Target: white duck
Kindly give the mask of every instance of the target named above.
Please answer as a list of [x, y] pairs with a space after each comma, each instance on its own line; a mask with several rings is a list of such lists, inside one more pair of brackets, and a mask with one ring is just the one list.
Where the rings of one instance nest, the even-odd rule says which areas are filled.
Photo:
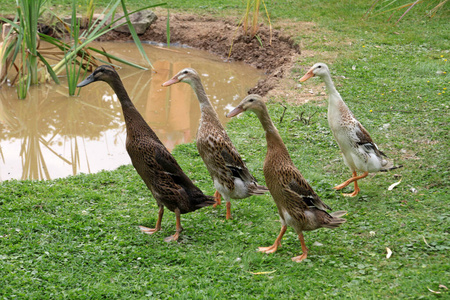
[[[364, 178], [371, 172], [386, 171], [395, 168], [392, 163], [385, 159], [386, 155], [378, 149], [377, 145], [373, 141], [368, 132], [354, 116], [335, 87], [331, 78], [330, 72], [327, 65], [323, 63], [317, 63], [298, 81], [303, 82], [314, 76], [319, 76], [325, 83], [327, 91], [329, 95], [328, 110], [328, 122], [334, 137], [338, 144], [342, 152], [345, 164], [349, 167], [352, 172], [352, 177], [343, 183], [333, 188], [340, 191], [354, 181], [354, 192], [342, 195], [354, 197], [359, 193], [360, 189], [357, 184], [357, 180]], [[359, 177], [357, 171], [364, 172]]]

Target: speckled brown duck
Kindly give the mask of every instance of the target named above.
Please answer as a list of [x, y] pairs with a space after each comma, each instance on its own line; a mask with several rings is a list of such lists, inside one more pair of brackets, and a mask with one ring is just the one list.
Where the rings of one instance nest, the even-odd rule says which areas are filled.
[[153, 234], [161, 229], [161, 223], [164, 211], [164, 206], [175, 213], [176, 217], [176, 233], [166, 238], [167, 242], [177, 240], [180, 233], [183, 229], [181, 226], [180, 215], [194, 211], [203, 207], [211, 205], [215, 203], [213, 197], [204, 195], [202, 191], [197, 187], [193, 183], [182, 170], [175, 159], [162, 143], [154, 132], [146, 122], [131, 101], [117, 72], [110, 66], [104, 65], [99, 67], [89, 76], [77, 86], [82, 87], [96, 81], [103, 81], [109, 84], [116, 94], [121, 104], [126, 125], [127, 136], [126, 141], [126, 149], [136, 170], [152, 193], [159, 207], [159, 212], [157, 222], [155, 228], [139, 227], [142, 231], [148, 234]]
[[197, 148], [209, 172], [214, 184], [216, 190], [215, 194], [216, 205], [221, 204], [220, 195], [226, 200], [226, 219], [230, 219], [231, 215], [231, 206], [230, 199], [241, 199], [246, 198], [252, 195], [261, 195], [268, 191], [266, 187], [258, 184], [256, 180], [249, 171], [222, 125], [215, 110], [207, 96], [198, 73], [194, 70], [190, 68], [185, 68], [179, 72], [170, 80], [164, 83], [163, 86], [169, 86], [181, 82], [188, 83], [193, 89], [197, 96], [200, 105], [201, 113], [201, 117], [196, 139]]
[[260, 247], [259, 251], [267, 253], [274, 253], [281, 244], [281, 240], [287, 229], [288, 225], [294, 228], [301, 243], [303, 254], [292, 258], [293, 261], [298, 262], [304, 260], [307, 256], [307, 248], [304, 241], [303, 231], [311, 231], [322, 227], [329, 228], [336, 228], [347, 220], [340, 218], [347, 212], [343, 211], [338, 211], [330, 214], [325, 211], [331, 208], [323, 202], [304, 178], [292, 161], [287, 149], [270, 117], [266, 106], [261, 97], [257, 95], [249, 95], [243, 99], [241, 103], [232, 111], [226, 116], [233, 117], [245, 111], [251, 111], [255, 113], [259, 119], [265, 131], [267, 143], [267, 152], [263, 169], [266, 183], [278, 209], [282, 227], [279, 235], [272, 246], [268, 247]]
[[[344, 162], [350, 169], [352, 173], [352, 177], [343, 183], [333, 187], [337, 190], [341, 190], [353, 182], [355, 190], [351, 193], [345, 193], [342, 195], [353, 197], [357, 195], [360, 190], [357, 181], [366, 177], [371, 172], [386, 171], [397, 168], [402, 166], [393, 166], [392, 162], [388, 161], [386, 156], [373, 141], [368, 132], [358, 120], [354, 116], [334, 86], [328, 66], [323, 63], [317, 63], [298, 81], [303, 82], [314, 76], [320, 77], [325, 83], [329, 95], [328, 104], [328, 122], [334, 137], [338, 144], [344, 158]], [[357, 171], [364, 172], [358, 176]]]

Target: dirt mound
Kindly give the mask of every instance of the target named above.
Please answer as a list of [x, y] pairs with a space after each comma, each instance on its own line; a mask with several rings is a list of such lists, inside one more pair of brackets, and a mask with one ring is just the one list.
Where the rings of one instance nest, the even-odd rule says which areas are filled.
[[[271, 37], [269, 28], [261, 24], [256, 38], [244, 35], [242, 28], [237, 28], [233, 21], [209, 18], [195, 15], [183, 15], [179, 14], [170, 16], [170, 43], [179, 43], [195, 48], [208, 51], [227, 59], [232, 45], [229, 60], [242, 61], [259, 69], [264, 69], [267, 76], [248, 92], [264, 95], [275, 87], [280, 79], [285, 76], [285, 71], [289, 69], [295, 56], [300, 54], [300, 49], [289, 37], [285, 36], [278, 30], [273, 30]], [[166, 43], [166, 28], [167, 20], [166, 16], [159, 16], [157, 21], [151, 25], [144, 34], [140, 36], [141, 40]], [[104, 40], [132, 40], [131, 35], [115, 32], [111, 32], [101, 38]]]

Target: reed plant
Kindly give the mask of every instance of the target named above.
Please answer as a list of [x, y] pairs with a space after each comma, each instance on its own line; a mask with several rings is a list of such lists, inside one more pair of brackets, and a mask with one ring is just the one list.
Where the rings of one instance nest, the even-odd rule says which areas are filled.
[[[76, 86], [79, 81], [80, 76], [82, 68], [77, 62], [79, 62], [74, 58], [64, 64], [66, 71], [67, 79], [69, 94], [70, 96], [74, 96], [77, 88]], [[76, 1], [72, 2], [71, 32], [71, 36], [74, 45], [80, 44], [79, 35], [80, 27], [80, 23], [76, 15]], [[91, 17], [83, 19], [88, 25], [90, 23]], [[85, 51], [81, 55], [81, 61], [83, 61], [85, 56]], [[89, 9], [88, 14], [89, 16]], [[77, 90], [80, 91], [80, 89]]]
[[[245, 35], [249, 34], [252, 38], [255, 37], [262, 47], [263, 45], [261, 40], [257, 34], [259, 29], [259, 25], [258, 23], [261, 4], [263, 4], [264, 8], [269, 24], [270, 36], [269, 43], [271, 46], [272, 40], [272, 26], [267, 8], [265, 4], [264, 0], [247, 0], [246, 5], [246, 9], [244, 15], [238, 24], [238, 28], [242, 27]], [[230, 47], [228, 56], [230, 58], [233, 47], [234, 37]], [[251, 19], [251, 25], [249, 28], [250, 21]]]
[[45, 3], [45, 0], [18, 0], [19, 5], [18, 10], [20, 26], [22, 30], [23, 38], [27, 51], [26, 59], [21, 63], [26, 64], [28, 73], [30, 74], [30, 84], [38, 84], [38, 59], [37, 50], [39, 41], [37, 37], [38, 27], [38, 20], [40, 15], [42, 4]]
[[170, 13], [168, 9], [167, 11], [167, 17], [166, 30], [167, 46], [168, 47], [170, 48]]
[[41, 11], [42, 5], [47, 1], [43, 0], [16, 0], [17, 8], [15, 19], [11, 21], [4, 19], [2, 20], [10, 24], [10, 29], [3, 42], [1, 54], [2, 52], [2, 71], [3, 75], [2, 82], [4, 82], [9, 69], [16, 60], [19, 60], [19, 67], [16, 66], [18, 82], [16, 86], [19, 99], [25, 98], [29, 85], [38, 83], [38, 56], [39, 38], [37, 34], [38, 21]]
[[[246, 6], [246, 10], [242, 20], [242, 25], [245, 34], [249, 34], [249, 30], [252, 37], [256, 35], [258, 31], [259, 27], [258, 23], [261, 4], [264, 6], [264, 9], [269, 22], [270, 31], [272, 28], [268, 11], [266, 6], [264, 0], [247, 0]], [[251, 25], [249, 28], [250, 22], [251, 20]]]
[[[87, 45], [91, 42], [121, 25], [123, 20], [125, 20], [136, 45], [149, 67], [153, 67], [143, 48], [138, 36], [131, 23], [129, 15], [150, 8], [165, 5], [165, 3], [148, 5], [128, 13], [124, 0], [112, 0], [103, 11], [104, 17], [93, 20], [94, 5], [92, 0], [87, 2], [87, 16], [83, 19], [83, 23], [88, 25], [87, 29], [80, 33], [80, 23], [77, 19], [77, 0], [72, 1], [72, 20], [69, 27], [60, 17], [53, 13], [57, 20], [63, 24], [70, 37], [71, 44], [42, 33], [38, 33], [38, 21], [40, 16], [45, 9], [44, 5], [47, 0], [17, 0], [17, 12], [14, 20], [1, 19], [12, 27], [3, 43], [1, 53], [1, 68], [5, 73], [0, 80], [4, 84], [6, 77], [12, 77], [10, 83], [17, 86], [19, 100], [25, 98], [30, 84], [35, 84], [51, 79], [59, 84], [58, 76], [65, 70], [69, 79], [69, 95], [75, 94], [75, 87], [81, 73], [80, 68], [87, 70], [97, 66], [99, 62], [109, 63], [113, 60], [138, 68], [147, 69], [147, 67], [141, 66], [107, 53], [104, 49], [100, 50]], [[59, 51], [39, 49], [39, 40], [45, 41], [56, 47]], [[120, 4], [124, 14], [120, 17], [115, 16]], [[52, 65], [48, 62], [50, 59], [58, 61]], [[14, 69], [18, 71], [17, 77], [13, 77]], [[41, 71], [43, 76], [38, 76]]]

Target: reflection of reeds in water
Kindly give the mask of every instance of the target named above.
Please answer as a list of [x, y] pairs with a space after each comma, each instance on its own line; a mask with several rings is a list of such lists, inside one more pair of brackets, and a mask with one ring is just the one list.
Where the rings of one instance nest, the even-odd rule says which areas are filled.
[[[86, 172], [97, 171], [101, 168], [108, 169], [116, 168], [123, 163], [129, 163], [124, 144], [125, 130], [121, 107], [114, 97], [113, 92], [107, 85], [92, 85], [93, 88], [84, 88], [80, 97], [68, 97], [65, 84], [59, 86], [43, 84], [31, 88], [27, 99], [19, 102], [14, 89], [4, 86], [0, 90], [0, 145], [14, 148], [0, 148], [1, 160], [11, 174], [1, 180], [12, 178], [33, 179], [49, 179], [50, 177], [74, 175], [81, 171]], [[202, 79], [207, 93], [218, 114], [225, 119], [225, 106], [235, 101], [239, 102], [239, 95], [246, 95], [246, 89], [254, 85], [258, 79], [256, 74], [246, 71], [241, 65], [222, 64], [221, 60], [205, 60], [197, 54], [187, 56], [182, 50], [162, 51], [154, 61], [157, 66], [157, 73], [126, 68], [118, 71], [134, 104], [165, 145], [171, 150], [177, 144], [191, 141], [197, 129], [200, 116], [199, 104], [188, 84], [176, 85], [168, 89], [160, 85], [184, 67], [190, 66], [205, 74]], [[184, 56], [173, 61], [167, 61], [167, 53]], [[92, 148], [92, 144], [101, 141], [101, 149]], [[119, 45], [127, 51], [129, 45]], [[17, 166], [10, 165], [18, 158]], [[115, 145], [110, 148], [112, 141]]]
[[[116, 129], [116, 139], [123, 135], [125, 129], [122, 125], [121, 106], [113, 103], [112, 93], [109, 99], [103, 94], [106, 89], [93, 89], [90, 95], [84, 95], [86, 100], [66, 96], [67, 92], [60, 86], [42, 85], [38, 87], [32, 87], [29, 96], [30, 100], [18, 101], [12, 88], [4, 88], [0, 90], [0, 140], [16, 139], [20, 140], [20, 153], [22, 173], [20, 179], [31, 179], [35, 180], [50, 179], [52, 171], [48, 167], [48, 162], [55, 159], [71, 167], [73, 176], [78, 173], [82, 164], [86, 164], [87, 171], [91, 172], [89, 154], [86, 150], [86, 140], [98, 140], [105, 130]], [[142, 88], [149, 84], [151, 77], [145, 77], [143, 71], [136, 71], [124, 77], [125, 81], [129, 77], [133, 78], [134, 85], [130, 92], [130, 96], [134, 99], [145, 98], [146, 89]], [[69, 149], [67, 158], [59, 152], [61, 146], [65, 149]], [[0, 147], [0, 155], [5, 162], [3, 149]]]

